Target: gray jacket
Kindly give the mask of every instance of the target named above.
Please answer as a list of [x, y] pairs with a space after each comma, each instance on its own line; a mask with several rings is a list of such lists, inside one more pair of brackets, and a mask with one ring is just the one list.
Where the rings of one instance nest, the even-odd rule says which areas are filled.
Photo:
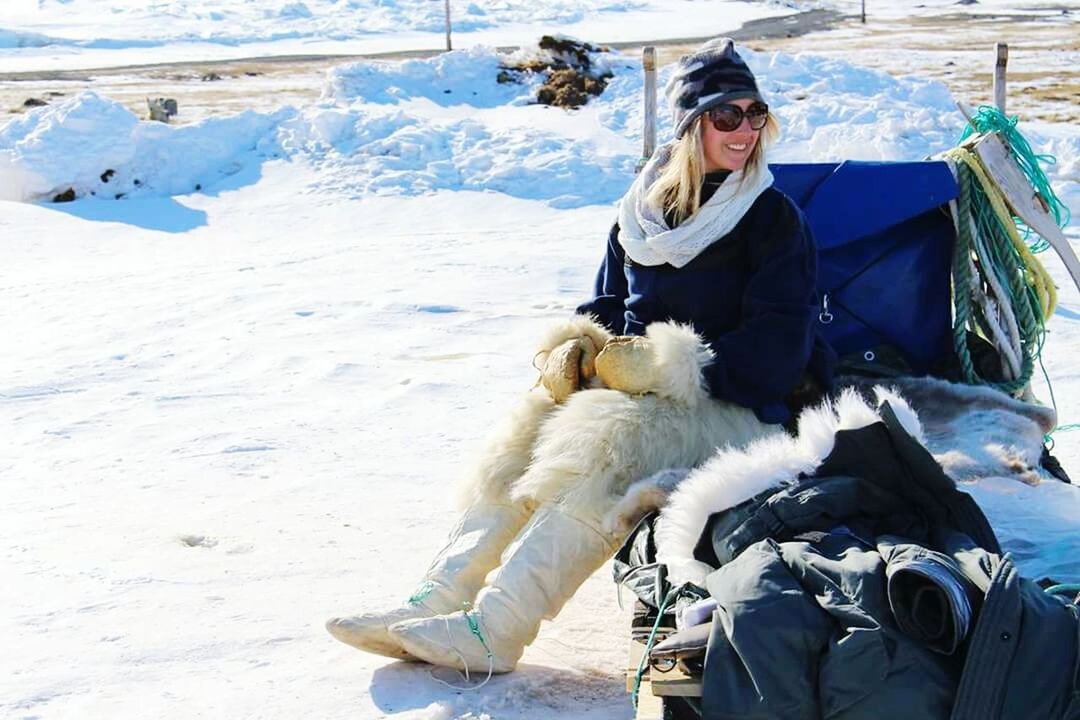
[[718, 569], [708, 577], [707, 588], [718, 602], [704, 664], [703, 718], [748, 720], [816, 718], [899, 720], [934, 718], [961, 720], [1080, 718], [1080, 609], [1023, 578], [1002, 551], [984, 515], [969, 496], [957, 490], [928, 453], [904, 431], [888, 406], [883, 406], [881, 423], [837, 433], [835, 448], [812, 477], [714, 516], [699, 548]]

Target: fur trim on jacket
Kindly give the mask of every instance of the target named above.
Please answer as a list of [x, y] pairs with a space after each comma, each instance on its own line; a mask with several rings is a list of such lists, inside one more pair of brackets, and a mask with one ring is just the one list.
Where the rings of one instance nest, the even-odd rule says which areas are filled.
[[[694, 559], [694, 551], [711, 515], [734, 506], [767, 490], [793, 482], [800, 474], [813, 472], [832, 451], [837, 431], [861, 428], [881, 420], [877, 411], [854, 390], [847, 390], [834, 400], [806, 410], [799, 417], [799, 433], [797, 437], [780, 434], [758, 440], [743, 448], [721, 450], [706, 463], [689, 474], [671, 495], [658, 520], [656, 533], [657, 560], [667, 565], [669, 577], [674, 586], [688, 581], [704, 586], [705, 578], [714, 569]], [[883, 390], [878, 395], [878, 403], [887, 399], [907, 431], [917, 439], [923, 438], [917, 416], [902, 399]], [[642, 508], [629, 505], [632, 495], [642, 496], [649, 491], [644, 487], [631, 490], [626, 499], [607, 520], [609, 525], [626, 523], [631, 514], [640, 512]]]

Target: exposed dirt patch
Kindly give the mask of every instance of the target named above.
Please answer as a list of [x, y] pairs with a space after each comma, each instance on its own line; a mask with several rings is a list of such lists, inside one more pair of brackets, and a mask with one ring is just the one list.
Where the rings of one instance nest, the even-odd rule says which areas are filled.
[[[9, 113], [22, 112], [21, 104], [28, 96], [41, 97], [54, 102], [56, 97], [69, 96], [90, 90], [120, 102], [142, 119], [148, 116], [147, 98], [168, 97], [178, 100], [179, 112], [172, 122], [181, 124], [196, 122], [207, 117], [238, 113], [250, 109], [266, 111], [285, 104], [301, 105], [316, 100], [321, 92], [326, 71], [333, 66], [352, 61], [357, 57], [312, 57], [249, 59], [217, 63], [198, 62], [63, 72], [0, 74], [0, 119]], [[219, 79], [203, 81], [203, 77], [212, 75]]]
[[842, 19], [831, 30], [794, 38], [768, 38], [747, 40], [748, 45], [757, 50], [811, 53], [846, 58], [858, 57], [856, 63], [896, 75], [915, 74], [944, 82], [957, 100], [973, 105], [992, 104], [996, 41], [1009, 44], [1006, 111], [1010, 114], [1018, 114], [1022, 119], [1055, 122], [1080, 122], [1080, 34], [1076, 29], [1080, 20], [1056, 7], [1047, 7], [1042, 14], [993, 14], [977, 15], [951, 14], [943, 16], [880, 21], [870, 18], [865, 26], [855, 18]]
[[575, 108], [585, 104], [591, 96], [599, 96], [607, 85], [607, 77], [592, 77], [574, 69], [552, 70], [547, 80], [538, 92], [538, 102], [542, 104], [570, 108]]
[[520, 63], [502, 67], [497, 77], [498, 83], [519, 82], [532, 73], [547, 76], [537, 95], [537, 101], [544, 105], [574, 108], [584, 105], [590, 97], [600, 96], [612, 74], [608, 72], [597, 72], [593, 66], [593, 57], [596, 53], [609, 51], [607, 47], [599, 47], [561, 37], [543, 36], [538, 43], [543, 59], [536, 58]]

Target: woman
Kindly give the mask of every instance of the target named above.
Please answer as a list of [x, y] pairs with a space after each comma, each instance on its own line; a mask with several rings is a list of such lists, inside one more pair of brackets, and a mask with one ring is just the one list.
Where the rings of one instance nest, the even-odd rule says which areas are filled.
[[[816, 251], [805, 221], [793, 202], [774, 188], [763, 154], [778, 131], [751, 73], [729, 39], [720, 38], [681, 59], [667, 89], [675, 124], [674, 141], [660, 148], [623, 198], [596, 284], [596, 296], [570, 321], [552, 330], [540, 345], [541, 354], [588, 337], [588, 345], [605, 349], [595, 362], [606, 385], [582, 390], [559, 402], [543, 387], [534, 388], [490, 442], [464, 486], [465, 513], [408, 604], [394, 611], [331, 619], [326, 627], [338, 640], [368, 651], [472, 671], [509, 672], [537, 633], [542, 619], [554, 617], [578, 586], [614, 552], [622, 536], [604, 521], [630, 482], [667, 468], [699, 465], [721, 445], [740, 445], [774, 431], [790, 419], [797, 389], [829, 386], [834, 355], [816, 333]], [[614, 334], [639, 336], [638, 340], [611, 342]]]

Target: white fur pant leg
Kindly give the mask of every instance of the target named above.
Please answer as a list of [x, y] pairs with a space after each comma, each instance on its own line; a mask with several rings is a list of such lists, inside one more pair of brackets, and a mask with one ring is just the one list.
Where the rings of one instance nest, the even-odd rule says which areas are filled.
[[744, 443], [779, 429], [762, 423], [747, 409], [709, 400], [692, 406], [655, 395], [633, 397], [614, 390], [585, 390], [575, 394], [543, 423], [528, 470], [512, 490], [512, 499], [521, 504], [544, 503], [503, 556], [501, 565], [478, 595], [473, 611], [398, 623], [388, 631], [410, 654], [432, 663], [475, 672], [513, 670], [523, 650], [535, 637], [542, 619], [553, 617], [583, 581], [615, 551], [622, 534], [605, 531], [602, 521], [632, 480], [667, 467], [694, 465], [705, 459], [719, 446]]
[[533, 454], [533, 462], [521, 480], [513, 486], [512, 497], [519, 501], [558, 502], [574, 514], [600, 527], [605, 513], [617, 502], [631, 482], [664, 469], [695, 466], [713, 454], [718, 447], [739, 446], [764, 435], [781, 432], [778, 426], [761, 423], [749, 409], [708, 399], [693, 406], [655, 395], [631, 396], [615, 390], [595, 389], [577, 392], [543, 424]]
[[541, 388], [534, 388], [524, 396], [516, 407], [501, 421], [487, 437], [482, 448], [458, 485], [458, 505], [463, 508], [484, 503], [509, 503], [510, 488], [525, 472], [531, 460], [533, 447], [536, 442], [541, 425], [556, 406], [547, 391]]

